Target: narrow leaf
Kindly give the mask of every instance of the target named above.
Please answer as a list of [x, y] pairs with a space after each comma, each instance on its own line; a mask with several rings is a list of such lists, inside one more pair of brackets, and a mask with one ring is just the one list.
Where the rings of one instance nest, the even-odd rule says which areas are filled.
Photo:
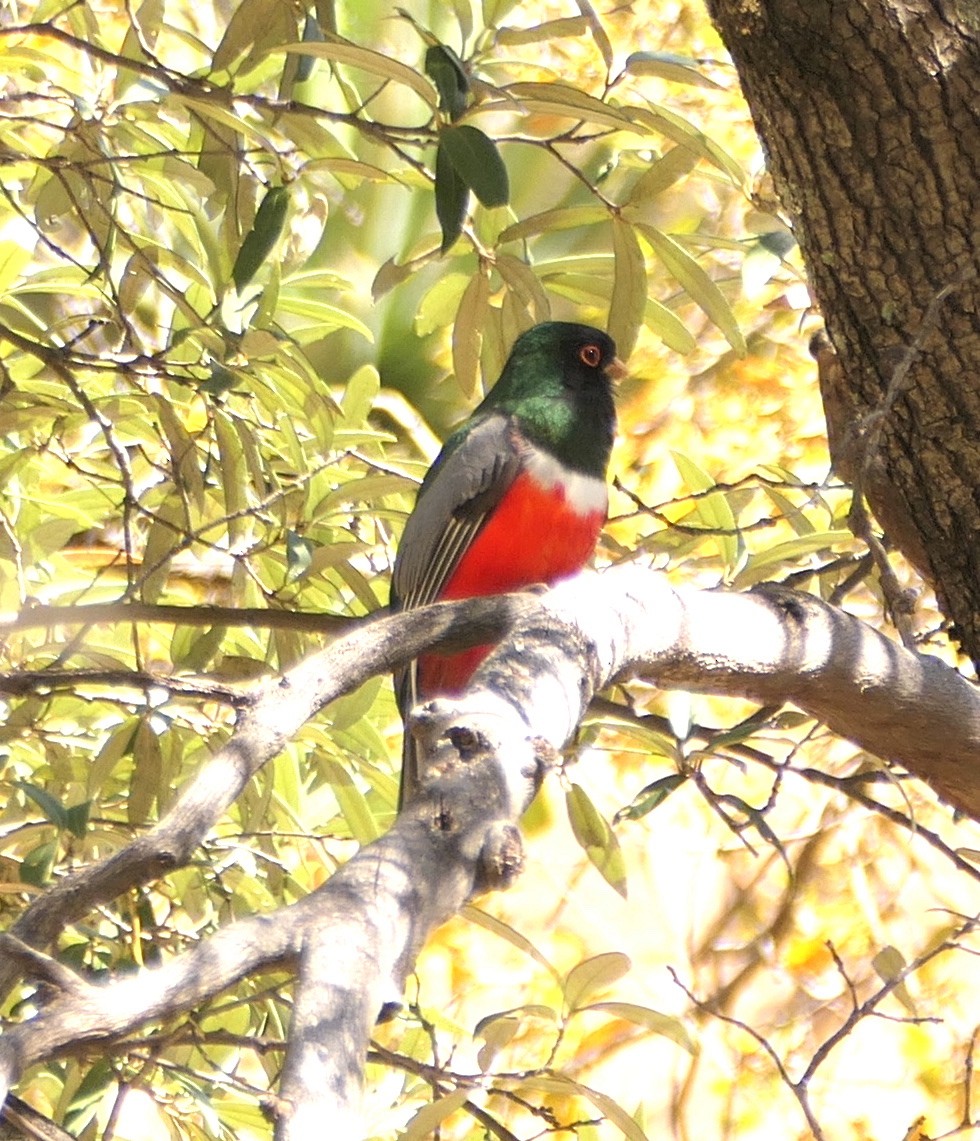
[[449, 1115], [464, 1105], [470, 1095], [470, 1089], [463, 1087], [424, 1106], [417, 1112], [403, 1132], [399, 1134], [400, 1141], [422, 1141], [426, 1138], [430, 1138], [433, 1133]]
[[[516, 82], [503, 88], [507, 104], [512, 106], [515, 99], [528, 110], [574, 118], [627, 131], [645, 134], [645, 128], [632, 120], [630, 114], [575, 87], [560, 83]], [[480, 105], [489, 109], [490, 105]]]
[[509, 198], [509, 183], [506, 169], [496, 145], [484, 132], [468, 124], [446, 126], [439, 134], [439, 153], [444, 153], [448, 157], [457, 173], [485, 207], [496, 207], [506, 205]]
[[292, 43], [274, 48], [270, 54], [287, 51], [299, 55], [307, 55], [353, 66], [410, 88], [431, 107], [436, 107], [436, 98], [432, 85], [415, 70], [405, 64], [382, 53], [368, 49], [331, 35], [323, 43]]
[[699, 62], [690, 57], [664, 52], [641, 51], [632, 54], [626, 59], [625, 70], [633, 75], [654, 76], [664, 79], [696, 86], [723, 89], [720, 85], [698, 70]]
[[528, 217], [502, 231], [498, 239], [500, 244], [533, 236], [537, 234], [581, 227], [606, 221], [610, 215], [605, 207], [592, 205], [587, 206], [567, 207], [551, 209]]
[[454, 121], [466, 110], [469, 93], [469, 82], [461, 60], [453, 49], [443, 44], [433, 44], [426, 51], [424, 66], [425, 72], [433, 81], [439, 93], [440, 108]]
[[590, 1010], [601, 1011], [641, 1026], [670, 1039], [682, 1048], [693, 1055], [697, 1050], [684, 1025], [680, 1020], [649, 1008], [630, 1003], [614, 1001], [605, 1001], [578, 1008], [581, 1010]]
[[593, 37], [605, 64], [607, 72], [611, 70], [613, 62], [613, 49], [608, 36], [592, 4], [587, 0], [576, 0], [579, 10], [586, 19]]
[[458, 173], [441, 139], [437, 148], [435, 172], [435, 197], [436, 211], [442, 234], [440, 253], [445, 254], [460, 236], [466, 215], [469, 196], [469, 190], [465, 182]]
[[236, 258], [231, 276], [239, 292], [249, 282], [277, 244], [284, 226], [289, 204], [288, 188], [284, 186], [273, 186], [268, 189], [257, 211], [253, 225], [243, 241]]
[[67, 809], [59, 801], [44, 789], [23, 780], [13, 780], [12, 784], [23, 791], [28, 798], [34, 802], [46, 819], [56, 826], [60, 831], [68, 827]]
[[589, 859], [608, 883], [622, 896], [626, 897], [626, 878], [625, 865], [617, 838], [581, 786], [573, 784], [566, 795], [566, 804], [573, 833]]
[[693, 257], [676, 242], [654, 227], [638, 222], [637, 227], [659, 258], [692, 299], [718, 327], [734, 350], [742, 356], [746, 351], [745, 341], [730, 307], [718, 287]]
[[693, 351], [697, 341], [689, 330], [672, 311], [652, 297], [647, 297], [644, 319], [646, 326], [661, 338], [668, 347], [683, 355]]
[[517, 46], [570, 36], [580, 36], [589, 30], [589, 23], [583, 16], [558, 18], [528, 27], [506, 27], [499, 30], [496, 37], [496, 43], [507, 46]]
[[614, 257], [613, 289], [609, 308], [608, 331], [615, 341], [620, 355], [625, 360], [632, 353], [645, 312], [647, 296], [647, 276], [644, 258], [632, 225], [618, 216], [612, 216], [612, 241]]
[[542, 284], [533, 269], [520, 259], [505, 253], [499, 253], [496, 258], [495, 267], [511, 291], [530, 313], [535, 322], [546, 321], [551, 315], [550, 302]]
[[465, 395], [472, 396], [478, 386], [480, 357], [482, 345], [484, 320], [489, 300], [489, 281], [486, 275], [478, 271], [471, 279], [461, 298], [453, 327], [452, 352], [456, 380]]
[[614, 817], [614, 824], [626, 819], [633, 820], [639, 819], [651, 812], [666, 800], [670, 794], [686, 782], [687, 777], [680, 773], [672, 773], [649, 784], [635, 797], [631, 804], [619, 810]]
[[380, 834], [377, 822], [363, 794], [354, 781], [348, 769], [331, 758], [322, 758], [321, 763], [341, 811], [354, 839], [363, 846], [377, 839]]
[[133, 750], [135, 765], [126, 802], [127, 821], [131, 824], [143, 824], [149, 817], [151, 808], [159, 793], [162, 768], [162, 756], [159, 739], [146, 719], [141, 720], [134, 739]]
[[466, 905], [463, 910], [464, 916], [472, 922], [502, 939], [527, 955], [540, 965], [556, 982], [561, 981], [557, 971], [538, 949], [525, 936], [503, 921], [472, 905]]
[[675, 146], [660, 158], [653, 162], [634, 184], [629, 194], [628, 201], [632, 204], [651, 201], [690, 172], [700, 159], [694, 150], [684, 146]]
[[849, 531], [841, 529], [816, 532], [782, 542], [750, 556], [745, 566], [739, 573], [733, 583], [740, 589], [772, 577], [773, 568], [789, 565], [797, 565], [800, 559], [814, 553], [831, 550], [835, 545], [848, 543], [853, 537]]

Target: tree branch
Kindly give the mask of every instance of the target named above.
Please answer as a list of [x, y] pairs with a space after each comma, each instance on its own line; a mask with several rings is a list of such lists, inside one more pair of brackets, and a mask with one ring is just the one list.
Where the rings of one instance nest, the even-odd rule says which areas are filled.
[[[312, 655], [282, 677], [256, 685], [243, 694], [240, 716], [231, 738], [189, 782], [156, 826], [101, 862], [74, 871], [32, 902], [11, 929], [11, 934], [33, 947], [45, 947], [69, 924], [94, 907], [186, 864], [221, 814], [237, 797], [246, 784], [265, 763], [275, 757], [301, 726], [331, 701], [353, 690], [369, 678], [407, 660], [432, 644], [467, 645], [499, 638], [518, 615], [537, 605], [532, 597], [514, 595], [439, 605], [425, 612], [409, 612], [366, 623]], [[0, 994], [5, 993], [18, 974], [15, 960], [0, 958]]]
[[[327, 700], [454, 631], [458, 642], [499, 637], [505, 618], [515, 619], [511, 633], [479, 670], [468, 694], [458, 700], [436, 699], [415, 710], [410, 723], [423, 748], [422, 792], [384, 837], [360, 852], [321, 888], [293, 907], [233, 924], [163, 966], [94, 986], [13, 943], [15, 963], [54, 984], [59, 994], [34, 1018], [0, 1036], [0, 1093], [27, 1065], [129, 1034], [147, 1021], [195, 1005], [256, 970], [298, 961], [300, 975], [281, 1091], [277, 1141], [305, 1141], [322, 1135], [323, 1121], [330, 1119], [332, 1139], [359, 1138], [360, 1076], [378, 1011], [397, 1001], [419, 949], [434, 927], [459, 910], [475, 892], [508, 886], [521, 869], [522, 855], [517, 823], [547, 768], [555, 763], [596, 690], [620, 678], [643, 676], [658, 684], [754, 698], [766, 704], [791, 700], [874, 753], [909, 767], [966, 810], [979, 814], [967, 776], [980, 760], [980, 701], [974, 688], [948, 666], [895, 645], [862, 623], [814, 598], [771, 586], [741, 595], [674, 587], [659, 573], [626, 564], [600, 575], [584, 574], [543, 595], [445, 605], [368, 624], [291, 671], [278, 686], [262, 689], [227, 747], [201, 772], [159, 826], [147, 857], [135, 840], [115, 880], [107, 871], [119, 857], [70, 878], [52, 892], [59, 918], [44, 896], [24, 915], [35, 944], [122, 882], [142, 882], [153, 874], [162, 836], [181, 860], [254, 769]], [[84, 903], [75, 905], [72, 883], [81, 885]]]

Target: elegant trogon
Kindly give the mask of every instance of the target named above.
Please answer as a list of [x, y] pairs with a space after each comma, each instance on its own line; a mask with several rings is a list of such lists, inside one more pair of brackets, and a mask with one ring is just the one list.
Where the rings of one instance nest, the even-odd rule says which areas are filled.
[[[391, 600], [392, 610], [413, 609], [436, 601], [504, 593], [540, 583], [549, 585], [580, 570], [591, 556], [608, 511], [606, 472], [616, 429], [611, 381], [626, 372], [609, 335], [597, 329], [577, 323], [549, 322], [530, 328], [517, 339], [500, 377], [476, 410], [449, 438], [424, 479], [401, 540], [394, 567]], [[403, 720], [418, 701], [460, 694], [491, 646], [483, 645], [452, 654], [427, 653], [395, 675], [396, 696]], [[399, 807], [411, 800], [420, 785], [415, 744], [406, 731]]]

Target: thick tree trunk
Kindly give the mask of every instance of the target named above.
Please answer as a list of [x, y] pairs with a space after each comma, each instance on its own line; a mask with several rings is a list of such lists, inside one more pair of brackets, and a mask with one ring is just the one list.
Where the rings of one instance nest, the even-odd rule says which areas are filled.
[[860, 487], [889, 536], [933, 582], [965, 652], [980, 662], [980, 243], [980, 5], [967, 0], [708, 0], [709, 9], [731, 53], [765, 147], [778, 193], [794, 225], [838, 360], [820, 369], [832, 452], [840, 473]]

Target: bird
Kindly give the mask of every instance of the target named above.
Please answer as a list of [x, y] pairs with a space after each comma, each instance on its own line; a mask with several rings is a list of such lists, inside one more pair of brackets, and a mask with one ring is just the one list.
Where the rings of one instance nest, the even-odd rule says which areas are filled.
[[[542, 584], [549, 586], [580, 571], [592, 555], [608, 511], [607, 470], [617, 425], [612, 383], [627, 373], [610, 335], [594, 327], [574, 322], [550, 321], [530, 327], [518, 337], [497, 382], [464, 423], [451, 434], [425, 476], [400, 540], [393, 569], [390, 605], [392, 612], [414, 609], [438, 601], [500, 594]], [[493, 645], [480, 645], [455, 653], [428, 652], [394, 674], [396, 698], [403, 722], [419, 701], [459, 695]], [[414, 799], [421, 785], [416, 742], [405, 731], [398, 811]]]

